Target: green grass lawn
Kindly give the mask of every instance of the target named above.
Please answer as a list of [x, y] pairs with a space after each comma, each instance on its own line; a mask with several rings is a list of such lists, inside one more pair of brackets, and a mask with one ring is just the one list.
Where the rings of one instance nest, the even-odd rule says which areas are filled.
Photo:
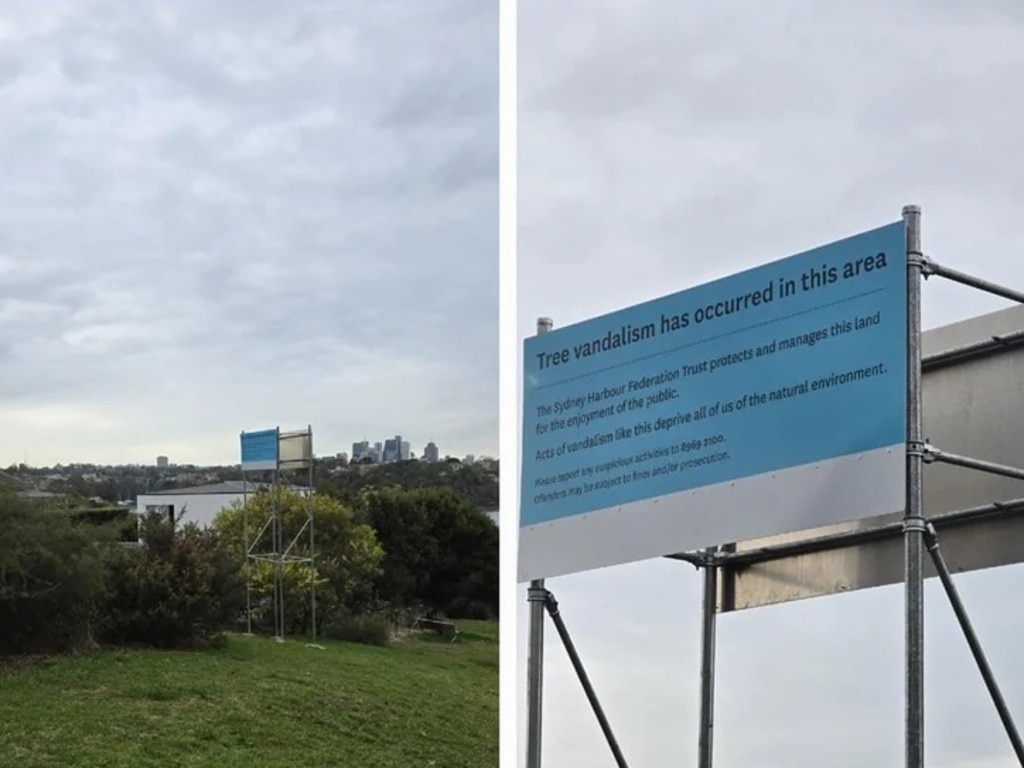
[[104, 651], [0, 670], [0, 765], [27, 768], [50, 766], [123, 768], [148, 766], [287, 767], [351, 766], [361, 768], [485, 768], [498, 765], [498, 659], [497, 624], [484, 622], [457, 622], [465, 634], [454, 645], [423, 636], [397, 641], [388, 648], [324, 641], [322, 650], [309, 647], [300, 639], [281, 644], [262, 637], [232, 636], [224, 649], [196, 652]]

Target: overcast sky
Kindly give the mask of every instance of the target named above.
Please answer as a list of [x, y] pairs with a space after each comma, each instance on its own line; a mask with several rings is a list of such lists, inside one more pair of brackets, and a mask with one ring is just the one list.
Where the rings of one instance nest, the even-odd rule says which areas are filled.
[[151, 462], [159, 452], [178, 462], [237, 462], [240, 430], [312, 427], [318, 454], [349, 450], [353, 441], [403, 434], [417, 454], [432, 439], [444, 454], [497, 454], [497, 6], [485, 0], [302, 0], [288, 3], [253, 0], [137, 2], [110, 0], [5, 0], [0, 12], [0, 465], [25, 459], [37, 466], [60, 461]]
[[[907, 202], [923, 206], [924, 250], [937, 261], [1020, 288], [1024, 287], [1024, 152], [1024, 101], [1015, 97], [1024, 82], [1024, 6], [999, 0], [962, 3], [913, 1], [840, 3], [806, 1], [681, 3], [670, 0], [566, 0], [556, 3], [519, 0], [519, 92], [518, 331], [532, 336], [537, 315], [553, 316], [557, 327], [684, 288], [896, 220]], [[716, 765], [861, 768], [903, 764], [902, 588], [898, 586], [727, 615], [719, 623]], [[631, 766], [695, 765], [700, 576], [690, 565], [652, 561], [549, 580]], [[995, 768], [1016, 762], [938, 585], [927, 585], [927, 763], [938, 768]], [[1012, 709], [1024, 719], [1024, 675], [1018, 659], [1024, 615], [1018, 608], [1024, 573], [1017, 567], [957, 577]], [[549, 624], [545, 697], [545, 765], [615, 765], [557, 638]], [[925, 285], [924, 325], [930, 328], [1007, 305], [935, 278]], [[520, 588], [519, 655], [525, 661], [526, 601]], [[520, 685], [520, 725], [526, 700]]]

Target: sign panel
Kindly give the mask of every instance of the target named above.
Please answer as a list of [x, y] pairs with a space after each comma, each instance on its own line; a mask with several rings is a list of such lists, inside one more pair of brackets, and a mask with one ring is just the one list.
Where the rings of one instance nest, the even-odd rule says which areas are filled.
[[[1024, 392], [1024, 306], [1017, 306], [928, 331], [921, 335], [925, 362], [922, 385], [924, 435], [936, 448], [1013, 467], [1024, 467], [1024, 410], [1020, 406]], [[904, 574], [903, 538], [897, 529], [886, 537], [833, 549], [807, 552], [744, 565], [741, 570], [724, 569], [720, 577], [719, 610], [725, 612], [903, 582]], [[1024, 481], [937, 463], [924, 466], [924, 513], [936, 523], [947, 562], [954, 572], [982, 569], [1024, 562], [1024, 504], [1006, 505], [1001, 512], [952, 524], [948, 519], [958, 511], [1024, 499]], [[729, 548], [739, 552], [760, 552], [769, 547], [787, 545], [848, 532], [877, 530], [900, 521], [901, 513], [773, 537], [743, 541]], [[943, 365], [928, 362], [947, 358], [949, 351], [987, 343], [988, 350]], [[935, 574], [926, 558], [926, 576]]]
[[685, 291], [528, 339], [524, 351], [524, 406], [519, 578], [524, 581], [653, 557], [678, 551], [902, 510], [905, 493], [906, 305], [905, 229], [899, 222]]
[[242, 432], [241, 437], [241, 463], [243, 471], [274, 470], [278, 469], [279, 449], [279, 430], [275, 428], [254, 432]]
[[306, 430], [286, 433], [280, 433], [279, 444], [279, 465], [282, 470], [292, 470], [311, 467], [313, 461], [312, 442], [312, 433], [310, 428]]

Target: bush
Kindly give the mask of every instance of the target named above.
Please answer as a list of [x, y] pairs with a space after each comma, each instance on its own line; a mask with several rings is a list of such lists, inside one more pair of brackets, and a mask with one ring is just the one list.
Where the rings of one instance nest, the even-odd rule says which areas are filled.
[[103, 641], [116, 644], [137, 644], [168, 648], [196, 647], [210, 642], [236, 619], [245, 606], [245, 582], [241, 570], [215, 532], [198, 528], [192, 523], [178, 532], [161, 514], [153, 513], [143, 520], [143, 548], [123, 551], [107, 563], [105, 598], [100, 608], [99, 635]]
[[385, 616], [377, 615], [365, 615], [347, 616], [339, 612], [326, 621], [325, 636], [334, 640], [368, 645], [383, 646], [387, 645], [391, 638], [391, 623]]
[[[228, 545], [239, 567], [243, 567], [246, 550], [246, 515], [249, 527], [249, 545], [255, 553], [273, 551], [271, 530], [264, 530], [260, 540], [255, 537], [261, 525], [280, 510], [286, 547], [294, 539], [292, 554], [301, 557], [310, 557], [307, 512], [312, 512], [315, 535], [315, 563], [289, 562], [282, 566], [285, 596], [285, 628], [287, 635], [308, 632], [311, 627], [311, 592], [316, 591], [318, 634], [322, 633], [325, 618], [342, 609], [360, 613], [372, 595], [373, 580], [379, 575], [383, 553], [372, 528], [357, 521], [354, 511], [337, 500], [324, 495], [314, 495], [311, 500], [284, 488], [252, 494], [244, 510], [239, 502], [220, 512], [214, 522], [214, 527]], [[275, 563], [262, 560], [250, 564], [252, 581], [253, 628], [267, 630], [274, 626], [273, 604]]]
[[453, 619], [480, 620], [490, 621], [497, 618], [496, 611], [494, 611], [492, 606], [485, 602], [468, 598], [460, 597], [453, 600], [447, 612], [448, 616]]
[[104, 539], [113, 538], [121, 542], [138, 542], [138, 519], [133, 510], [123, 507], [84, 507], [71, 510], [69, 514], [72, 523], [79, 527], [90, 526], [95, 530], [100, 531]]
[[[337, 596], [319, 570], [308, 563], [281, 563], [281, 575], [285, 596], [285, 635], [300, 635], [310, 631], [312, 623], [312, 599], [315, 591], [318, 633], [322, 631], [325, 616], [332, 614], [339, 606]], [[252, 624], [253, 630], [274, 631], [275, 626], [274, 605], [274, 581], [277, 564], [263, 560], [258, 560], [250, 563]]]
[[48, 509], [10, 494], [1, 494], [0, 500], [0, 655], [68, 651], [89, 643], [91, 639], [91, 624], [103, 589], [102, 578], [103, 545], [96, 532], [77, 528], [64, 512]]
[[374, 528], [384, 551], [383, 571], [376, 581], [378, 596], [394, 605], [420, 604], [459, 618], [471, 618], [463, 612], [468, 610], [475, 615], [496, 615], [498, 610], [499, 531], [489, 517], [446, 488], [406, 490], [392, 488], [365, 492], [361, 495], [359, 512], [362, 518]]

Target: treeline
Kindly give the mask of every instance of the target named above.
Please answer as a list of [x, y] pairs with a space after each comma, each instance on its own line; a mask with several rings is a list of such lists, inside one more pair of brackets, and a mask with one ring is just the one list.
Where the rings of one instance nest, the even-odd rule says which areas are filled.
[[485, 460], [479, 462], [466, 464], [455, 461], [433, 463], [414, 461], [377, 465], [348, 464], [320, 473], [318, 485], [320, 489], [346, 501], [353, 502], [366, 490], [390, 487], [413, 489], [446, 488], [479, 509], [494, 510], [499, 507], [499, 463], [495, 460]]
[[[353, 504], [364, 490], [385, 487], [412, 489], [447, 488], [479, 509], [494, 509], [498, 508], [499, 464], [497, 460], [485, 459], [469, 464], [455, 460], [435, 462], [410, 461], [388, 464], [347, 464], [332, 458], [318, 458], [314, 472], [318, 489]], [[4, 486], [4, 474], [20, 488], [31, 486], [66, 496], [72, 504], [95, 497], [111, 503], [134, 499], [141, 494], [180, 487], [183, 481], [178, 474], [202, 475], [195, 483], [218, 482], [242, 479], [239, 467], [185, 468], [160, 469], [155, 467], [121, 467], [104, 469], [105, 476], [99, 479], [89, 478], [77, 471], [62, 479], [46, 481], [42, 471], [23, 466], [0, 472], [0, 487]], [[252, 479], [262, 479], [252, 474]]]
[[[122, 543], [124, 521], [113, 516], [80, 514], [0, 492], [0, 650], [0, 654], [59, 652], [94, 644], [188, 647], [205, 644], [224, 631], [247, 628], [247, 601], [252, 606], [253, 631], [267, 631], [274, 625], [271, 607], [275, 564], [266, 559], [246, 559], [244, 542], [248, 536], [253, 553], [272, 551], [269, 530], [257, 541], [256, 532], [274, 509], [282, 511], [284, 546], [292, 544], [289, 561], [282, 565], [287, 632], [300, 635], [311, 630], [313, 591], [316, 595], [318, 635], [358, 640], [351, 629], [374, 625], [373, 642], [380, 641], [397, 614], [431, 613], [456, 618], [497, 617], [498, 529], [484, 513], [449, 489], [368, 489], [346, 501], [322, 492], [308, 500], [283, 489], [258, 493], [249, 499], [247, 519], [239, 505], [223, 511], [209, 530], [190, 524], [178, 527], [156, 513], [143, 519], [140, 546]], [[314, 545], [303, 526], [310, 512], [313, 518]]]

